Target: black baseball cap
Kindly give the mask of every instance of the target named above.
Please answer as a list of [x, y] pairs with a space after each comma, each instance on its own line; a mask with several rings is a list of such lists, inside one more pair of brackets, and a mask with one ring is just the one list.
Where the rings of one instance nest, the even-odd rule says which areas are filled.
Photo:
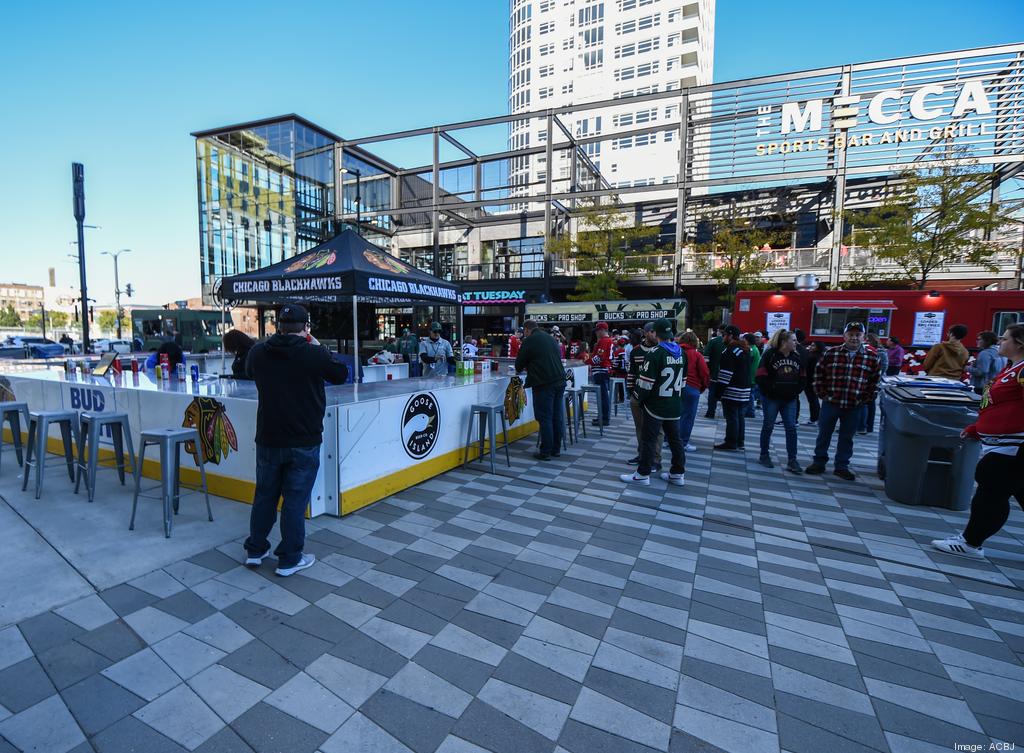
[[728, 325], [723, 328], [723, 332], [733, 337], [740, 337], [741, 333], [740, 329], [735, 325]]
[[278, 314], [278, 321], [282, 323], [308, 323], [310, 320], [309, 312], [302, 306], [297, 304], [287, 304], [281, 308]]
[[673, 333], [673, 326], [671, 321], [666, 318], [661, 318], [653, 323], [653, 328], [656, 334], [663, 338], [671, 337]]
[[850, 321], [845, 325], [844, 329], [844, 333], [853, 330], [858, 330], [864, 332], [865, 329], [863, 323], [856, 321]]

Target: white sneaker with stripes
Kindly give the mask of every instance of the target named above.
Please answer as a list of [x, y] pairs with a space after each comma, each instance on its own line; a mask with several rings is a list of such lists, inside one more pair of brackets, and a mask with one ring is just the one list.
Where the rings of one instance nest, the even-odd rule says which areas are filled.
[[961, 532], [954, 536], [944, 539], [933, 540], [931, 543], [934, 548], [947, 553], [954, 554], [976, 559], [985, 559], [984, 551], [982, 547], [973, 547], [966, 543], [966, 542]]

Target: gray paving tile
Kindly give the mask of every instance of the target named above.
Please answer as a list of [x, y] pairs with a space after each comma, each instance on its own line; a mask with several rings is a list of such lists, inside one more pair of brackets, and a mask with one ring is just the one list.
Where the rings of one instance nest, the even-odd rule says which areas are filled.
[[557, 740], [571, 709], [571, 705], [557, 701], [547, 696], [492, 678], [481, 690], [478, 695], [479, 699], [533, 730], [553, 741]]
[[784, 714], [827, 730], [847, 740], [855, 741], [865, 747], [884, 750], [885, 742], [882, 729], [877, 719], [871, 714], [863, 714], [810, 698], [805, 698], [780, 691], [776, 695], [776, 707], [777, 717]]
[[[53, 611], [60, 616], [87, 631], [93, 630], [117, 618], [116, 614], [97, 594], [92, 594]], [[0, 632], [0, 645], [3, 644], [2, 632]], [[0, 658], [0, 668], [3, 668], [3, 660]], [[0, 649], [0, 656], [2, 656], [3, 649]]]
[[409, 662], [383, 686], [385, 690], [395, 693], [415, 702], [456, 719], [460, 716], [472, 700], [471, 695], [414, 662]]
[[0, 722], [0, 734], [21, 751], [45, 751], [49, 753], [66, 753], [85, 741], [85, 737], [59, 695], [54, 695]]
[[[782, 749], [794, 753], [819, 753], [824, 750], [833, 753], [863, 753], [873, 749], [857, 741], [851, 740], [787, 714], [779, 712], [777, 716], [779, 731], [779, 739]], [[875, 748], [874, 750], [885, 750], [885, 748]]]
[[352, 663], [326, 653], [306, 668], [306, 673], [353, 708], [357, 708], [382, 687], [388, 678]]
[[453, 624], [449, 624], [435, 636], [429, 640], [430, 644], [496, 667], [504, 657], [506, 649], [501, 646]]
[[104, 730], [93, 738], [91, 742], [97, 753], [139, 753], [143, 751], [155, 753], [183, 753], [186, 749], [132, 716], [127, 716]]
[[145, 643], [123, 620], [117, 619], [78, 636], [76, 641], [107, 658], [112, 661], [119, 661], [135, 653], [145, 647]]
[[152, 701], [181, 682], [180, 678], [149, 647], [101, 671], [103, 675], [135, 694], [148, 701]]
[[307, 674], [300, 672], [279, 688], [265, 698], [264, 702], [326, 733], [332, 734], [355, 710]]
[[224, 726], [224, 722], [186, 685], [181, 685], [136, 711], [133, 716], [190, 750], [194, 750]]
[[84, 632], [81, 627], [51, 612], [46, 612], [34, 617], [23, 621], [18, 626], [24, 639], [37, 655], [59, 645], [63, 644]]
[[670, 726], [672, 722], [676, 697], [676, 688], [669, 689], [648, 683], [594, 666], [592, 666], [584, 680], [584, 687]]
[[15, 714], [33, 706], [56, 692], [50, 679], [35, 658], [29, 658], [15, 664], [0, 672], [0, 706]]
[[197, 639], [181, 633], [177, 633], [153, 645], [153, 651], [185, 681], [226, 656], [226, 652], [220, 650]]
[[410, 753], [410, 749], [364, 715], [356, 711], [321, 747], [322, 753]]
[[188, 684], [205, 703], [225, 722], [230, 723], [272, 692], [267, 688], [223, 666], [215, 664], [190, 678]]
[[247, 600], [241, 600], [223, 609], [222, 613], [227, 617], [253, 635], [257, 637], [288, 619], [289, 615]]
[[314, 753], [327, 738], [327, 734], [273, 707], [261, 702], [255, 705], [233, 722], [232, 728], [256, 753]]
[[328, 653], [387, 677], [393, 676], [407, 661], [405, 657], [360, 631], [354, 631], [349, 638], [335, 645]]
[[268, 688], [275, 689], [282, 685], [298, 672], [299, 668], [288, 662], [279, 654], [259, 640], [254, 640], [220, 660], [219, 664]]
[[550, 753], [554, 748], [554, 743], [539, 733], [480, 700], [475, 700], [451, 730], [454, 735], [493, 753]]
[[285, 624], [324, 641], [334, 644], [349, 636], [352, 631], [351, 626], [317, 606], [310, 606], [288, 619]]
[[302, 668], [328, 651], [333, 646], [332, 642], [320, 639], [284, 624], [271, 629], [262, 635], [260, 639], [291, 663]]
[[157, 570], [130, 581], [129, 585], [144, 591], [158, 598], [166, 598], [184, 590], [185, 586], [178, 580], [163, 570]]
[[152, 645], [187, 627], [189, 623], [174, 616], [150, 606], [146, 606], [140, 610], [126, 615], [123, 619], [139, 637], [148, 644]]
[[62, 691], [63, 699], [82, 730], [87, 736], [92, 737], [114, 723], [131, 714], [145, 704], [144, 700], [104, 677], [96, 674]]
[[182, 632], [222, 651], [230, 653], [240, 648], [253, 639], [252, 635], [223, 614], [218, 612], [186, 628]]
[[363, 704], [359, 711], [405, 745], [417, 753], [434, 752], [448, 734], [455, 722], [449, 717], [399, 695], [383, 689], [375, 694]]
[[118, 616], [123, 616], [137, 611], [157, 601], [156, 597], [126, 584], [122, 584], [98, 593], [100, 597]]
[[588, 725], [660, 750], [667, 750], [671, 726], [584, 686], [572, 710], [571, 718]]
[[252, 748], [246, 743], [229, 727], [224, 727], [221, 731], [215, 734], [199, 747], [195, 749], [195, 753], [252, 753]]
[[39, 654], [37, 658], [56, 688], [60, 690], [104, 669], [112, 663], [110, 660], [74, 641], [69, 641]]

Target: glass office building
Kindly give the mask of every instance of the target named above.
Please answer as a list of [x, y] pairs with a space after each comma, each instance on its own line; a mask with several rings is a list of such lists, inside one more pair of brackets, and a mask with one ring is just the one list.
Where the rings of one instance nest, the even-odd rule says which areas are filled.
[[[277, 263], [328, 239], [341, 229], [336, 222], [335, 206], [340, 197], [344, 212], [355, 213], [358, 190], [361, 207], [366, 210], [390, 205], [390, 181], [384, 165], [372, 163], [353, 150], [343, 153], [345, 172], [336, 171], [338, 137], [295, 115], [193, 133], [196, 139], [201, 279], [204, 300], [210, 301], [213, 286], [218, 279]], [[382, 218], [375, 218], [363, 230], [367, 238], [385, 240], [374, 229], [383, 229]], [[337, 177], [344, 179], [339, 192], [335, 183]]]

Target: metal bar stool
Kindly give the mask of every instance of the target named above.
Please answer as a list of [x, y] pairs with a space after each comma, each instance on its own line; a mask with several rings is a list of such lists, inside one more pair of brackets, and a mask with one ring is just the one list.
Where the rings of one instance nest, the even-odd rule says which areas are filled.
[[12, 436], [12, 445], [14, 449], [19, 467], [23, 466], [23, 447], [21, 431], [23, 418], [26, 430], [30, 422], [28, 404], [24, 402], [7, 401], [0, 403], [0, 461], [4, 450], [3, 427], [4, 423], [9, 423]]
[[[178, 514], [180, 496], [180, 449], [183, 444], [190, 441], [195, 442], [197, 452], [196, 458], [201, 478], [201, 487], [185, 487], [193, 493], [203, 492], [205, 497], [209, 521], [213, 521], [212, 510], [210, 504], [206, 477], [198, 431], [194, 428], [173, 428], [144, 430], [141, 434], [141, 443], [137, 462], [135, 464], [135, 486], [129, 530], [134, 530], [136, 511], [141, 489], [142, 471], [146, 447], [151, 445], [159, 447], [161, 483], [149, 490], [160, 488], [163, 507], [165, 537], [170, 539], [172, 524], [172, 514]], [[142, 494], [141, 496], [155, 497], [155, 495]]]
[[[626, 382], [625, 378], [619, 377], [612, 377], [610, 380], [611, 400], [613, 411], [613, 415], [617, 417], [618, 406], [621, 404], [625, 405], [626, 401]], [[618, 399], [619, 392], [616, 387], [621, 387], [622, 400]]]
[[566, 388], [564, 395], [564, 408], [566, 423], [566, 431], [563, 437], [563, 444], [566, 450], [568, 447], [567, 441], [575, 444], [578, 439], [578, 413], [579, 391], [574, 388]]
[[73, 444], [77, 444], [79, 431], [77, 413], [73, 411], [39, 411], [29, 413], [28, 439], [23, 469], [23, 491], [27, 490], [30, 468], [35, 469], [35, 498], [39, 499], [41, 495], [43, 472], [47, 464], [47, 445], [49, 426], [57, 423], [61, 432], [64, 448], [64, 459], [70, 480], [75, 482]]
[[466, 436], [466, 445], [463, 466], [468, 463], [469, 449], [474, 422], [478, 420], [479, 436], [478, 434], [479, 460], [483, 459], [484, 449], [485, 427], [489, 434], [490, 445], [489, 450], [491, 469], [492, 474], [495, 473], [494, 452], [496, 448], [496, 418], [500, 416], [502, 428], [505, 438], [504, 446], [507, 465], [511, 468], [510, 454], [508, 448], [508, 427], [505, 413], [504, 404], [473, 404], [471, 408], [471, 413]]
[[[80, 423], [77, 470], [75, 482], [75, 494], [79, 492], [81, 482], [84, 474], [86, 480], [89, 503], [94, 501], [97, 472], [102, 468], [116, 468], [121, 484], [125, 484], [125, 469], [124, 452], [126, 444], [133, 474], [135, 470], [136, 462], [128, 415], [128, 413], [80, 413]], [[105, 427], [109, 427], [115, 455], [114, 465], [100, 464], [99, 459], [99, 447], [101, 443], [101, 434]]]
[[[596, 404], [597, 420], [600, 431], [600, 434], [603, 438], [604, 419], [600, 395], [600, 389], [599, 385], [589, 384], [577, 388], [580, 393], [580, 399], [581, 419], [583, 412], [583, 403], [587, 394], [593, 394]], [[586, 437], [586, 431], [584, 427], [584, 437]]]

